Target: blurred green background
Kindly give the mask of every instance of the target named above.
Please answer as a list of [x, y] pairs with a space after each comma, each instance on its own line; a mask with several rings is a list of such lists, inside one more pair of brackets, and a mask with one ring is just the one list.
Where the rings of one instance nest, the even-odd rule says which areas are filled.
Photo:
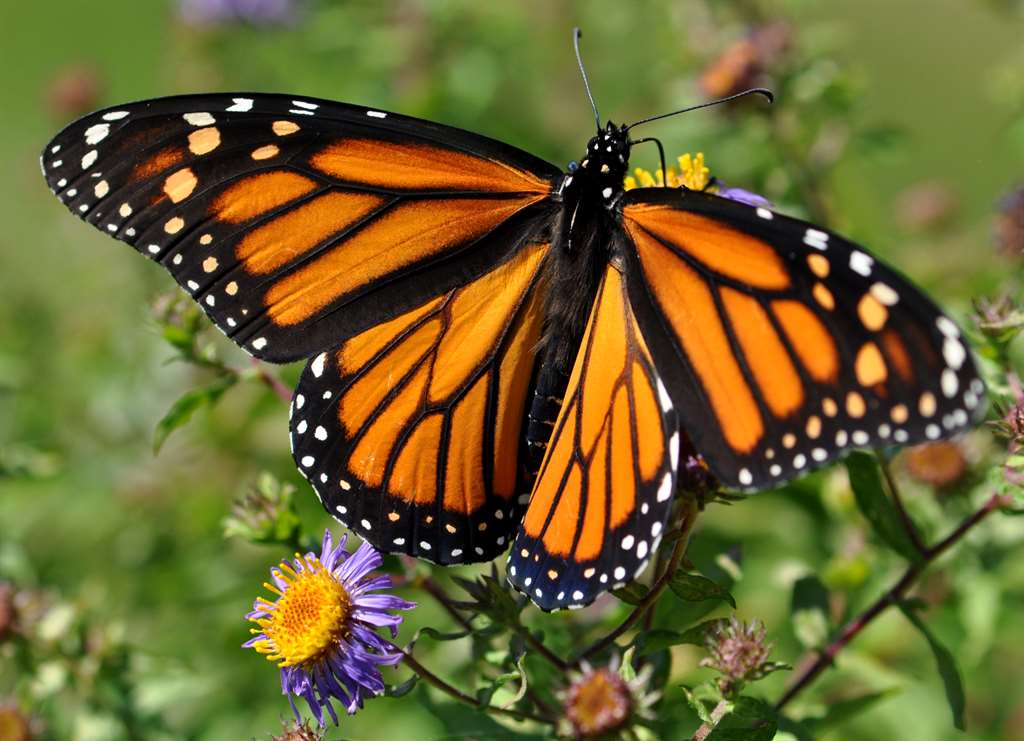
[[[221, 538], [221, 520], [263, 469], [297, 485], [302, 516], [314, 531], [328, 522], [288, 455], [286, 407], [259, 383], [238, 386], [152, 454], [153, 427], [177, 397], [210, 376], [171, 359], [150, 306], [173, 286], [161, 269], [71, 217], [48, 192], [38, 171], [37, 154], [54, 132], [79, 114], [121, 101], [208, 90], [280, 91], [337, 99], [429, 118], [497, 137], [562, 165], [580, 155], [593, 123], [571, 52], [570, 29], [584, 28], [583, 51], [602, 116], [622, 123], [702, 100], [711, 90], [710, 74], [774, 85], [780, 96], [770, 112], [756, 104], [693, 114], [649, 126], [670, 154], [703, 151], [715, 176], [763, 193], [789, 213], [828, 220], [924, 285], [957, 316], [969, 312], [971, 298], [996, 293], [1019, 266], [992, 245], [1000, 197], [1024, 180], [1024, 23], [1019, 5], [978, 0], [869, 0], [843, 4], [790, 0], [478, 3], [471, 0], [281, 3], [283, 10], [215, 19], [219, 1], [26, 3], [2, 0], [0, 241], [0, 579], [33, 594], [45, 660], [20, 667], [0, 637], [0, 703], [13, 699], [55, 738], [265, 738], [289, 712], [270, 665], [238, 645], [247, 638], [246, 612], [269, 566], [285, 553]], [[1024, 521], [995, 517], [923, 584], [931, 625], [960, 659], [968, 692], [968, 735], [954, 732], [927, 646], [897, 613], [886, 615], [842, 655], [839, 666], [800, 701], [805, 712], [854, 688], [899, 688], [899, 693], [827, 737], [835, 739], [1024, 739]], [[790, 586], [801, 575], [814, 571], [833, 589], [837, 612], [868, 602], [894, 580], [896, 560], [874, 547], [838, 470], [730, 507], [713, 506], [701, 520], [691, 551], [699, 565], [741, 547], [743, 576], [734, 589], [742, 616], [766, 621], [779, 660], [795, 663], [803, 653], [789, 617]], [[451, 738], [451, 722], [416, 696], [376, 700], [329, 738]], [[972, 476], [940, 492], [897, 466], [910, 491], [912, 509], [935, 537], [969, 510]], [[419, 652], [458, 681], [462, 648], [423, 640]], [[708, 673], [696, 667], [700, 651], [677, 648], [672, 688]], [[421, 593], [411, 625], [449, 626], [444, 615]], [[995, 443], [982, 431], [961, 446], [969, 467], [985, 457]], [[663, 713], [678, 718], [680, 739], [697, 724], [670, 692]], [[205, 337], [229, 363], [245, 367], [246, 358], [214, 332]], [[759, 53], [758, 67], [730, 75], [729, 58]], [[787, 678], [778, 674], [758, 689], [776, 698]], [[654, 150], [640, 148], [633, 164], [655, 168]], [[537, 624], [566, 618], [535, 614]]]

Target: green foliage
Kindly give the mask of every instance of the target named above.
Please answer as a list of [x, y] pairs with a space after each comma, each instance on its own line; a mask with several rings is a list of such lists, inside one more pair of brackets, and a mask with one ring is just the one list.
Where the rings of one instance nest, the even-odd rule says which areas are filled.
[[850, 479], [850, 484], [860, 511], [871, 525], [875, 533], [883, 542], [910, 561], [918, 561], [921, 557], [903, 526], [899, 515], [895, 506], [884, 490], [877, 460], [871, 454], [859, 451], [855, 451], [847, 456], [845, 463]]
[[216, 404], [223, 394], [237, 382], [237, 378], [233, 376], [225, 376], [204, 387], [187, 391], [176, 401], [156, 425], [153, 438], [153, 453], [158, 453], [169, 435], [175, 430], [187, 424], [194, 414], [201, 409], [209, 408]]
[[966, 702], [965, 692], [961, 675], [956, 659], [949, 649], [940, 642], [917, 613], [915, 606], [906, 603], [900, 606], [903, 613], [914, 626], [925, 638], [933, 654], [937, 670], [942, 680], [953, 721], [954, 726], [961, 731], [966, 730], [964, 713]]
[[735, 600], [726, 588], [703, 575], [688, 573], [679, 569], [672, 577], [669, 582], [669, 587], [674, 594], [682, 600], [689, 602], [720, 601], [725, 602], [735, 609], [736, 605]]
[[[715, 176], [769, 196], [782, 211], [844, 230], [912, 277], [959, 318], [981, 356], [995, 420], [1016, 403], [1014, 382], [1024, 368], [1019, 301], [1022, 261], [988, 244], [1002, 230], [1000, 198], [1024, 173], [1019, 2], [818, 4], [687, 0], [669, 3], [482, 4], [469, 1], [369, 4], [309, 0], [290, 25], [187, 26], [178, 18], [176, 1], [157, 6], [117, 0], [83, 5], [11, 4], [6, 44], [4, 153], [0, 344], [0, 708], [16, 706], [52, 737], [76, 740], [266, 738], [289, 712], [270, 664], [238, 648], [247, 637], [243, 619], [270, 564], [308, 546], [330, 521], [293, 465], [286, 440], [287, 408], [272, 390], [276, 377], [211, 330], [203, 313], [155, 266], [71, 219], [45, 190], [35, 163], [41, 141], [87, 108], [158, 95], [212, 88], [295, 91], [423, 116], [485, 133], [560, 163], [579, 157], [592, 120], [568, 43], [573, 24], [586, 30], [583, 50], [603, 116], [628, 121], [702, 99], [701, 76], [756, 27], [779, 22], [788, 39], [783, 53], [750, 75], [779, 93], [775, 107], [731, 106], [650, 125], [669, 155], [702, 149]], [[871, 454], [854, 454], [844, 475], [834, 468], [757, 497], [722, 495], [702, 511], [682, 569], [652, 609], [590, 663], [617, 666], [647, 702], [630, 731], [638, 738], [683, 738], [708, 721], [710, 738], [770, 738], [776, 726], [800, 739], [867, 741], [908, 736], [953, 741], [959, 725], [979, 741], [1017, 738], [1024, 690], [1012, 671], [1024, 661], [1019, 637], [1024, 628], [1024, 519], [991, 517], [925, 572], [916, 589], [930, 604], [926, 619], [908, 606], [908, 622], [886, 612], [846, 646], [835, 662], [777, 716], [771, 707], [819, 650], [886, 592], [918, 557]], [[649, 595], [655, 568], [589, 610], [544, 616], [507, 589], [500, 566], [448, 570], [392, 557], [385, 564], [405, 596], [420, 602], [397, 641], [472, 699], [557, 719], [557, 726], [489, 714], [450, 698], [403, 667], [385, 673], [389, 700], [374, 700], [326, 738], [544, 738], [567, 731], [562, 703], [574, 675], [538, 651], [569, 659], [611, 632]], [[1024, 461], [1012, 438], [989, 425], [963, 441], [972, 474], [951, 491], [937, 492], [893, 457], [891, 470], [920, 533], [943, 538], [992, 493], [1011, 495], [1024, 512]], [[731, 609], [764, 622], [774, 648], [758, 682], [726, 697], [719, 673], [700, 665]], [[73, 111], [56, 81], [72, 67], [99, 82], [71, 90], [86, 101]], [[912, 197], [922, 184], [948, 194], [923, 222]], [[635, 150], [633, 165], [653, 167], [654, 148]], [[444, 607], [423, 588], [427, 578], [452, 600]], [[15, 612], [5, 613], [5, 583], [13, 584]], [[944, 69], [939, 90], [921, 70]], [[280, 371], [289, 387], [301, 369]]]

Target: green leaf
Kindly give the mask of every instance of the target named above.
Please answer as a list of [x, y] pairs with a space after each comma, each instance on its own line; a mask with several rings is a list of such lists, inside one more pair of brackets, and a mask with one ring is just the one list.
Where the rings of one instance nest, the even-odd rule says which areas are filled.
[[849, 475], [850, 482], [858, 507], [880, 539], [891, 548], [912, 562], [920, 561], [921, 555], [914, 546], [903, 527], [900, 517], [893, 503], [885, 492], [877, 460], [873, 455], [862, 451], [856, 451], [848, 455], [845, 462]]
[[740, 696], [733, 704], [731, 712], [724, 716], [706, 737], [706, 741], [770, 741], [774, 738], [778, 728], [778, 720], [776, 712], [770, 704], [762, 700], [747, 696]]
[[205, 407], [212, 407], [219, 399], [237, 380], [235, 376], [222, 376], [208, 386], [188, 391], [176, 401], [165, 415], [157, 424], [154, 435], [153, 445], [154, 453], [158, 453], [168, 436], [176, 429], [183, 426], [189, 421], [196, 411]]
[[702, 647], [706, 645], [706, 637], [709, 631], [713, 630], [724, 622], [724, 618], [717, 618], [702, 622], [682, 632], [663, 629], [657, 629], [644, 632], [638, 635], [633, 644], [636, 648], [638, 656], [643, 657], [672, 646], [688, 644]]
[[684, 685], [681, 687], [684, 697], [689, 705], [703, 722], [710, 724], [711, 720], [709, 708], [717, 699], [712, 700], [709, 695], [718, 696], [717, 690], [712, 691], [708, 683], [703, 683], [691, 689]]
[[620, 589], [612, 590], [612, 594], [625, 603], [635, 606], [640, 605], [650, 589], [645, 585], [633, 580]]
[[933, 653], [937, 668], [944, 685], [946, 696], [953, 718], [954, 726], [959, 730], [965, 730], [964, 712], [966, 701], [962, 678], [954, 656], [935, 636], [916, 612], [909, 606], [901, 603], [900, 608], [909, 621], [920, 631], [927, 641]]
[[416, 685], [420, 678], [418, 674], [413, 674], [410, 678], [399, 684], [385, 687], [384, 697], [398, 698], [402, 697], [410, 692]]
[[901, 693], [900, 687], [892, 687], [887, 689], [844, 700], [836, 701], [827, 706], [822, 717], [802, 719], [801, 724], [811, 731], [816, 733], [830, 730], [869, 710], [880, 702]]
[[485, 615], [498, 625], [516, 628], [520, 625], [519, 614], [525, 606], [525, 600], [518, 601], [507, 586], [505, 578], [499, 578], [496, 567], [492, 564], [491, 573], [481, 575], [475, 580], [466, 579], [461, 577], [453, 577], [453, 581], [461, 588], [468, 593], [471, 599], [467, 601], [459, 601], [454, 603], [456, 607], [467, 610], [472, 613]]
[[630, 646], [623, 654], [619, 670], [619, 675], [622, 680], [628, 683], [634, 681], [638, 675], [633, 664], [633, 659], [636, 651], [635, 646]]
[[821, 647], [826, 641], [830, 631], [829, 608], [829, 596], [827, 588], [816, 576], [810, 575], [797, 580], [794, 584], [791, 602], [791, 619], [794, 635], [805, 649]]
[[458, 640], [470, 635], [473, 631], [467, 630], [444, 633], [430, 627], [426, 626], [421, 628], [417, 631], [409, 642], [409, 649], [417, 642], [421, 636], [426, 636], [434, 640], [442, 642]]
[[716, 600], [726, 602], [735, 609], [736, 605], [735, 600], [726, 588], [708, 578], [698, 574], [691, 574], [681, 570], [675, 573], [669, 582], [669, 586], [673, 593], [681, 599], [688, 602], [701, 602], [709, 600]]

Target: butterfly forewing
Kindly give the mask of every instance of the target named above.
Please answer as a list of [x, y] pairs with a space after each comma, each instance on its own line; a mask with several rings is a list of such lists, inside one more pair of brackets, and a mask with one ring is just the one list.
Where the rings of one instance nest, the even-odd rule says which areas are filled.
[[540, 276], [549, 245], [536, 242], [480, 278], [356, 336], [338, 348], [314, 357], [305, 369], [292, 404], [291, 434], [295, 460], [330, 513], [382, 550], [410, 554], [445, 564], [489, 560], [506, 549], [522, 513], [516, 497], [519, 473], [517, 458], [528, 386], [534, 367], [534, 352], [543, 324], [543, 287]]
[[164, 265], [229, 337], [259, 358], [283, 362], [307, 357], [471, 280], [512, 256], [544, 223], [556, 169], [516, 149], [466, 132], [389, 113], [331, 102], [270, 95], [219, 94], [161, 99], [118, 107], [90, 115], [66, 128], [45, 148], [41, 162], [48, 184], [70, 211]]
[[627, 193], [622, 211], [624, 230], [633, 244], [631, 297], [669, 392], [680, 408], [682, 425], [718, 477], [725, 483], [745, 489], [765, 488], [831, 461], [847, 449], [934, 440], [967, 428], [979, 411], [984, 388], [958, 328], [917, 289], [856, 244], [797, 220], [701, 192], [644, 188]]
[[645, 341], [628, 302], [624, 278], [615, 267], [607, 267], [532, 494], [521, 529], [510, 554], [508, 573], [511, 583], [545, 610], [588, 605], [603, 591], [621, 586], [643, 570], [660, 542], [671, 505], [681, 445], [673, 406], [657, 375]]

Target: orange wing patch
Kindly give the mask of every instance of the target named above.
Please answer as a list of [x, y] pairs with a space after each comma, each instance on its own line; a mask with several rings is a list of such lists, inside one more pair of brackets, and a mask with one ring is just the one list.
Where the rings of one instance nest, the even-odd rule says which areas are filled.
[[314, 168], [343, 182], [403, 190], [428, 190], [547, 194], [550, 189], [549, 183], [527, 172], [493, 160], [430, 145], [352, 138], [331, 143], [313, 156], [310, 161]]
[[701, 276], [643, 229], [634, 227], [630, 231], [638, 250], [645, 277], [652, 288], [662, 312], [671, 324], [698, 376], [729, 444], [737, 451], [747, 452], [753, 449], [763, 436], [764, 424], [755, 399], [731, 346], [711, 288]]
[[[349, 339], [332, 353], [319, 356], [310, 363], [298, 389], [292, 426], [295, 455], [324, 501], [345, 522], [384, 549], [409, 552], [446, 563], [477, 559], [507, 544], [508, 530], [514, 526], [515, 490], [523, 411], [542, 323], [543, 304], [539, 278], [548, 244], [531, 244], [481, 278]], [[324, 458], [328, 441], [335, 441], [334, 451]]]
[[509, 570], [510, 581], [545, 610], [590, 602], [601, 591], [615, 587], [642, 570], [658, 542], [669, 509], [679, 452], [679, 437], [670, 403], [655, 374], [649, 351], [626, 297], [624, 280], [616, 269], [607, 268], [540, 471], [537, 477], [520, 534], [513, 547]]
[[[439, 201], [433, 200], [413, 201], [393, 208], [307, 264], [276, 283], [266, 293], [265, 302], [269, 316], [279, 326], [293, 325], [308, 319], [335, 300], [371, 283], [376, 278], [393, 273], [405, 267], [438, 258], [455, 247], [467, 244], [491, 231], [530, 203], [521, 199], [464, 198]], [[308, 234], [317, 230], [307, 228], [290, 239], [306, 244]], [[276, 248], [289, 255], [289, 242], [285, 241]], [[331, 238], [326, 230], [318, 235], [320, 241]]]
[[228, 187], [218, 195], [209, 208], [210, 214], [217, 220], [231, 224], [238, 224], [255, 218], [294, 201], [316, 189], [316, 183], [310, 178], [291, 172], [281, 170], [256, 174], [246, 178]]
[[766, 243], [730, 228], [714, 220], [693, 213], [656, 206], [631, 205], [625, 208], [623, 214], [633, 239], [637, 239], [637, 224], [663, 241], [673, 244], [714, 271], [748, 285], [769, 290], [784, 290], [791, 285], [790, 275], [778, 253]]

